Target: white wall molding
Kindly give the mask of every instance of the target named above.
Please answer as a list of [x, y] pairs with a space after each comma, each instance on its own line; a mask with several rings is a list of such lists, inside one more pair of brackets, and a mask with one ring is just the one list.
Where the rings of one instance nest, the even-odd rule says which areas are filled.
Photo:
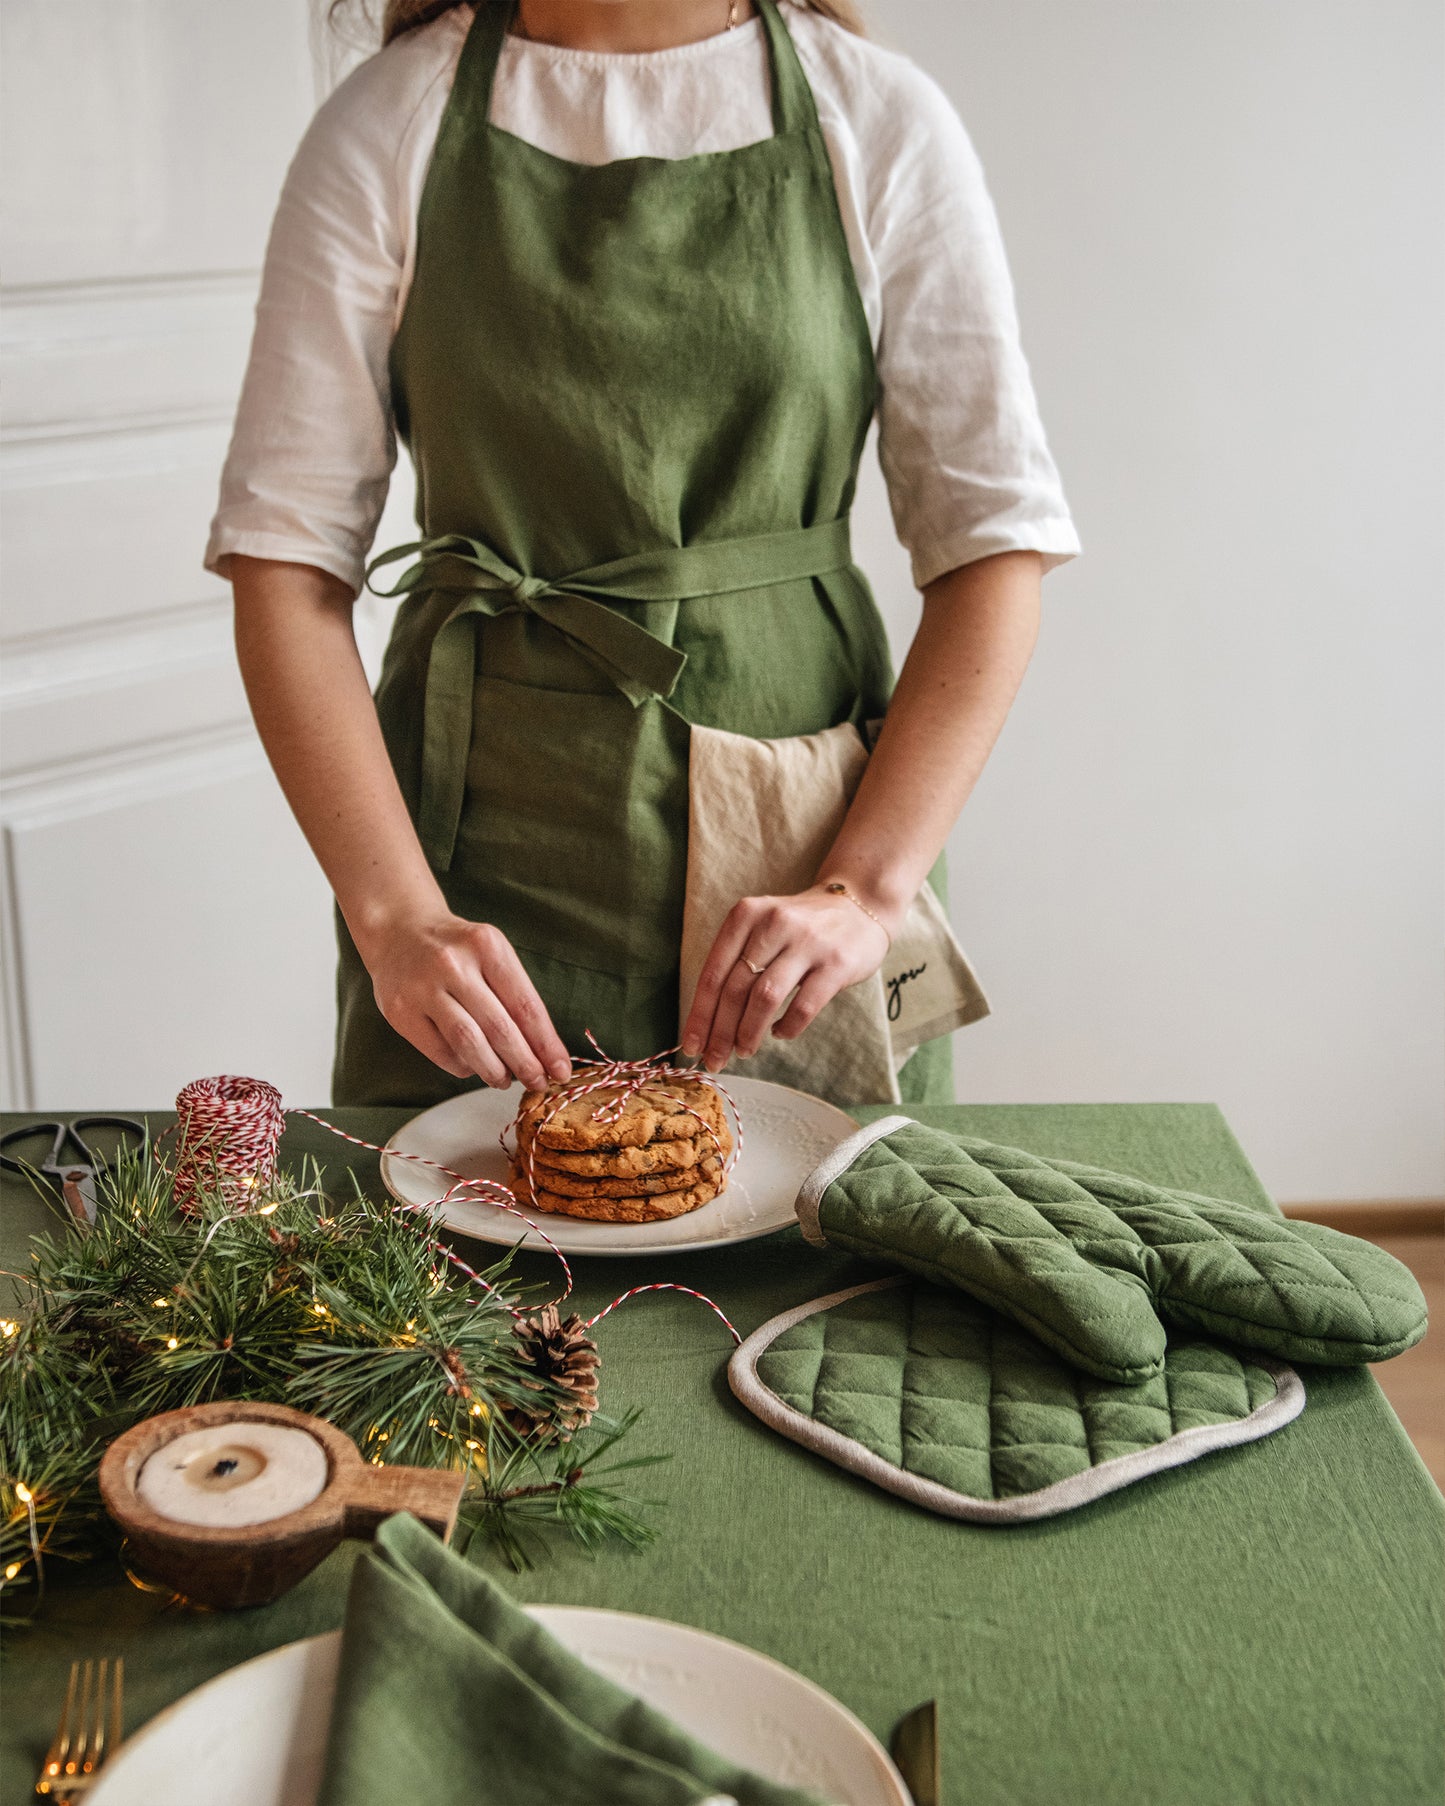
[[11, 496], [30, 490], [71, 484], [167, 474], [177, 469], [204, 466], [215, 481], [225, 449], [230, 416], [196, 420], [125, 421], [84, 425], [77, 421], [66, 432], [27, 439], [0, 440], [0, 492]]
[[185, 741], [197, 731], [244, 726], [249, 715], [235, 659], [228, 599], [220, 597], [168, 610], [90, 624], [83, 628], [61, 627], [11, 643], [0, 666], [0, 707], [4, 713], [6, 771], [14, 778], [68, 769], [87, 757], [110, 757], [128, 747]]
[[20, 706], [71, 700], [157, 676], [177, 676], [232, 657], [231, 611], [226, 597], [219, 597], [81, 628], [60, 626], [7, 642], [5, 659], [0, 666], [0, 706]]
[[119, 749], [36, 772], [21, 774], [0, 784], [0, 819], [7, 833], [19, 833], [76, 821], [107, 810], [199, 790], [265, 769], [266, 760], [251, 723], [243, 721], [169, 736], [162, 742]]
[[0, 283], [6, 301], [7, 317], [0, 326], [0, 344], [10, 337], [16, 308], [34, 303], [47, 307], [58, 304], [142, 300], [169, 295], [184, 299], [199, 292], [224, 293], [249, 286], [253, 291], [260, 274], [258, 265], [230, 269], [198, 268], [194, 270], [174, 270], [158, 276], [140, 275], [121, 277], [79, 277], [51, 282]]
[[0, 377], [6, 390], [4, 442], [25, 445], [100, 433], [229, 420], [249, 344], [259, 272], [219, 273], [206, 272], [116, 283], [61, 283], [8, 292], [0, 328]]
[[44, 634], [61, 625], [81, 630], [226, 594], [222, 581], [201, 572], [201, 555], [228, 436], [227, 422], [216, 421], [74, 434], [0, 446], [0, 503], [5, 510], [5, 638], [11, 643]]
[[0, 704], [57, 703], [157, 675], [177, 675], [231, 656], [231, 611], [223, 595], [148, 614], [137, 614], [91, 627], [53, 627], [6, 643], [4, 665], [0, 665]]
[[24, 1107], [160, 1105], [198, 1071], [256, 1070], [309, 1100], [324, 1095], [331, 1032], [333, 947], [327, 888], [272, 778], [250, 721], [231, 643], [228, 586], [200, 567], [250, 340], [266, 236], [286, 169], [315, 104], [307, 0], [248, 0], [245, 6], [198, 6], [189, 0], [4, 0], [6, 48], [0, 79], [8, 180], [0, 194], [7, 281], [0, 311], [0, 502], [5, 517], [0, 674], [6, 780], [0, 790], [1, 1096]]
[[33, 1108], [34, 1088], [29, 1056], [28, 1007], [24, 977], [24, 966], [18, 939], [19, 914], [14, 882], [14, 868], [8, 836], [0, 831], [0, 1108], [12, 1110]]
[[327, 886], [309, 856], [248, 728], [179, 736], [166, 746], [71, 764], [70, 769], [11, 785], [0, 797], [8, 904], [7, 938], [0, 946], [8, 991], [5, 1024], [13, 1101], [37, 1109], [75, 1108], [99, 1100], [110, 1107], [164, 1107], [184, 1082], [202, 1072], [247, 1071], [272, 1079], [296, 1100], [324, 1097], [333, 1011], [334, 946]]
[[129, 413], [113, 418], [80, 415], [33, 430], [17, 427], [0, 435], [0, 445], [23, 446], [64, 444], [76, 440], [93, 441], [115, 435], [141, 434], [196, 426], [214, 428], [228, 426], [234, 411], [234, 395], [230, 403], [189, 407], [179, 406], [159, 411]]

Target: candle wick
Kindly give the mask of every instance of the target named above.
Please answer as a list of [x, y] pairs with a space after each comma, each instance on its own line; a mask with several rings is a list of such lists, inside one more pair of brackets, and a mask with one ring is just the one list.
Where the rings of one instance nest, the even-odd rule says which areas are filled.
[[212, 1470], [213, 1476], [222, 1477], [231, 1473], [238, 1467], [238, 1461], [234, 1458], [222, 1458], [217, 1461]]

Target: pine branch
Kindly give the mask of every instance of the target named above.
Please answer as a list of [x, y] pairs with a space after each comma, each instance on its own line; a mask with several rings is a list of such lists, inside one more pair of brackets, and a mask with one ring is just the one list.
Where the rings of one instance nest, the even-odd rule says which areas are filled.
[[328, 1198], [314, 1162], [294, 1179], [279, 1176], [244, 1212], [204, 1186], [180, 1217], [164, 1166], [130, 1150], [97, 1176], [98, 1217], [89, 1233], [69, 1225], [35, 1241], [23, 1306], [0, 1326], [0, 1572], [38, 1603], [47, 1556], [81, 1557], [99, 1547], [105, 1523], [93, 1477], [105, 1440], [147, 1415], [221, 1397], [283, 1401], [330, 1419], [374, 1461], [463, 1468], [469, 1475], [466, 1534], [492, 1537], [513, 1566], [526, 1566], [542, 1532], [560, 1527], [590, 1549], [609, 1537], [637, 1547], [656, 1534], [615, 1489], [614, 1476], [661, 1457], [605, 1460], [637, 1414], [575, 1434], [595, 1402], [596, 1350], [575, 1331], [559, 1366], [547, 1336], [516, 1331], [529, 1291], [512, 1280], [510, 1252], [483, 1274], [484, 1287], [461, 1281], [448, 1266], [434, 1219], [364, 1197]]
[[0, 1542], [0, 1623], [19, 1624], [42, 1602], [46, 1556], [82, 1559], [92, 1550], [102, 1515], [93, 1475], [101, 1447], [99, 1428], [102, 1412], [115, 1403], [105, 1376], [86, 1356], [62, 1321], [44, 1310], [36, 1294], [29, 1315], [0, 1321]]
[[645, 1455], [599, 1467], [595, 1464], [634, 1427], [641, 1414], [636, 1407], [617, 1421], [595, 1419], [592, 1427], [567, 1443], [514, 1442], [509, 1448], [500, 1433], [489, 1440], [487, 1469], [464, 1499], [460, 1516], [469, 1538], [479, 1532], [492, 1541], [515, 1572], [533, 1567], [533, 1555], [545, 1542], [545, 1531], [561, 1529], [590, 1551], [611, 1540], [637, 1549], [655, 1541], [658, 1530], [610, 1484], [599, 1484], [606, 1476], [668, 1459], [664, 1454]]
[[99, 1443], [90, 1442], [20, 1455], [9, 1449], [0, 1449], [0, 1625], [15, 1626], [26, 1623], [43, 1602], [47, 1558], [85, 1560], [95, 1552], [95, 1533], [103, 1517], [94, 1479]]

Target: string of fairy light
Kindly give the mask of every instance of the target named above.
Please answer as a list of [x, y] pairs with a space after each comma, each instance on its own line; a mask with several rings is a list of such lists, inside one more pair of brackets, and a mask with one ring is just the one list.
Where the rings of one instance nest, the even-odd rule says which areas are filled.
[[[34, 1492], [21, 1480], [15, 1479], [11, 1483], [14, 1495], [25, 1514], [32, 1560], [38, 1576], [42, 1572], [41, 1545]], [[0, 1318], [0, 1336], [8, 1343], [19, 1335], [20, 1323], [11, 1318]], [[22, 1560], [11, 1559], [2, 1569], [4, 1582], [12, 1582], [20, 1575], [25, 1564]]]
[[[450, 1184], [430, 1207], [396, 1200], [377, 1205], [358, 1197], [343, 1213], [363, 1207], [367, 1223], [410, 1221], [418, 1250], [424, 1249], [427, 1264], [416, 1273], [428, 1296], [445, 1295], [454, 1325], [458, 1304], [472, 1310], [485, 1301], [508, 1314], [519, 1330], [528, 1329], [537, 1319], [495, 1283], [507, 1264], [500, 1261], [490, 1280], [431, 1232], [446, 1204], [462, 1197], [482, 1201], [518, 1218], [557, 1259], [565, 1282], [549, 1308], [561, 1305], [573, 1292], [573, 1273], [561, 1249], [532, 1216], [519, 1209], [514, 1194], [498, 1181], [471, 1178], [430, 1159], [366, 1141], [307, 1111], [286, 1111], [274, 1086], [231, 1076], [189, 1085], [177, 1100], [177, 1122], [159, 1146], [143, 1150], [131, 1172], [131, 1193], [116, 1188], [108, 1168], [97, 1177], [107, 1220], [133, 1219], [142, 1243], [167, 1220], [166, 1248], [178, 1256], [179, 1277], [126, 1306], [140, 1345], [155, 1349], [163, 1371], [172, 1360], [229, 1355], [230, 1337], [218, 1340], [214, 1325], [198, 1324], [192, 1282], [205, 1263], [232, 1257], [219, 1239], [229, 1227], [271, 1220], [283, 1206], [312, 1196], [279, 1177], [278, 1144], [287, 1117], [304, 1116], [350, 1144], [433, 1168]], [[82, 1516], [97, 1509], [83, 1483], [100, 1451], [91, 1427], [71, 1438], [20, 1435], [16, 1440], [29, 1448], [29, 1463], [11, 1447], [0, 1456], [1, 1529], [9, 1542], [0, 1569], [0, 1586], [32, 1578], [43, 1593], [44, 1559], [52, 1553], [57, 1527], [79, 1489], [87, 1494], [75, 1508]], [[423, 1424], [438, 1448], [430, 1459], [440, 1465], [457, 1464], [484, 1475], [498, 1425], [495, 1412], [473, 1391], [465, 1364], [419, 1332], [415, 1317], [386, 1334], [375, 1298], [354, 1324], [317, 1293], [314, 1279], [307, 1298], [296, 1304], [318, 1323], [317, 1360], [418, 1348], [441, 1365], [445, 1378], [435, 1397], [447, 1396], [449, 1410], [428, 1412]], [[611, 1121], [647, 1083], [687, 1075], [664, 1062], [612, 1062], [597, 1048], [598, 1059], [581, 1062], [561, 1104], [576, 1096], [593, 1096], [595, 1112]], [[415, 1460], [422, 1420], [419, 1415], [404, 1423], [411, 1453], [391, 1457], [398, 1420], [369, 1416], [345, 1424], [373, 1465], [385, 1466], [389, 1458]], [[713, 1300], [687, 1286], [658, 1282], [631, 1288], [584, 1322], [574, 1315], [564, 1327], [584, 1332], [629, 1300], [647, 1292], [676, 1291], [705, 1303], [737, 1342], [739, 1334]], [[21, 1346], [26, 1319], [0, 1317], [0, 1358], [10, 1351], [22, 1361], [35, 1350]], [[345, 1232], [324, 1205], [304, 1218], [311, 1231]], [[292, 1344], [291, 1381], [302, 1377], [310, 1343], [302, 1331], [303, 1342]], [[57, 1388], [74, 1379], [63, 1362], [40, 1375], [38, 1384]], [[308, 1242], [300, 1266], [323, 1272], [325, 1247]], [[269, 1229], [272, 1240], [293, 1242], [303, 1223], [288, 1212], [281, 1220], [285, 1235]], [[86, 1246], [85, 1232], [70, 1227], [59, 1245], [73, 1250]], [[472, 1296], [445, 1288], [448, 1269], [462, 1275]], [[146, 1333], [133, 1312], [163, 1313], [154, 1331]], [[193, 1220], [199, 1233], [193, 1249], [184, 1248], [184, 1224]], [[625, 1523], [625, 1513], [610, 1503], [605, 1514], [608, 1525]], [[575, 1475], [570, 1464], [556, 1484], [562, 1497]], [[518, 1489], [526, 1494], [547, 1494], [550, 1484], [532, 1484]], [[164, 1391], [164, 1373], [152, 1368], [150, 1383]], [[334, 1295], [326, 1281], [335, 1304], [346, 1301], [348, 1279]], [[225, 1390], [232, 1396], [263, 1396], [233, 1385]], [[609, 1448], [631, 1417], [604, 1441]], [[97, 1332], [104, 1343], [112, 1328], [103, 1323]], [[526, 1410], [534, 1422], [546, 1421], [529, 1405]], [[163, 1143], [174, 1133], [176, 1145], [167, 1152]], [[315, 1196], [320, 1197], [320, 1168], [316, 1168]], [[86, 1405], [85, 1425], [92, 1425], [92, 1406]], [[20, 1372], [12, 1359], [5, 1378]], [[455, 1452], [438, 1460], [443, 1445]], [[263, 1350], [274, 1362], [278, 1349]], [[642, 1535], [636, 1527], [618, 1533]]]

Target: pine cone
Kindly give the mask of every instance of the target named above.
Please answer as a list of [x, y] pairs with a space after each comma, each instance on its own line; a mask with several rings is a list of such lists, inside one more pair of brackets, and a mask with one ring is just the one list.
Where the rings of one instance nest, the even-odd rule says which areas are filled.
[[465, 1398], [471, 1397], [471, 1390], [468, 1380], [465, 1364], [458, 1350], [454, 1348], [447, 1348], [442, 1351], [439, 1358], [442, 1366], [448, 1377], [447, 1393]]
[[[507, 1417], [520, 1434], [529, 1435], [548, 1427], [564, 1440], [589, 1424], [598, 1404], [597, 1378], [601, 1357], [580, 1318], [574, 1314], [563, 1322], [555, 1305], [548, 1305], [535, 1315], [519, 1322], [514, 1331], [521, 1359], [537, 1378], [522, 1380], [524, 1387], [543, 1394], [535, 1406], [520, 1404], [510, 1407]], [[559, 1401], [554, 1388], [563, 1394]]]

